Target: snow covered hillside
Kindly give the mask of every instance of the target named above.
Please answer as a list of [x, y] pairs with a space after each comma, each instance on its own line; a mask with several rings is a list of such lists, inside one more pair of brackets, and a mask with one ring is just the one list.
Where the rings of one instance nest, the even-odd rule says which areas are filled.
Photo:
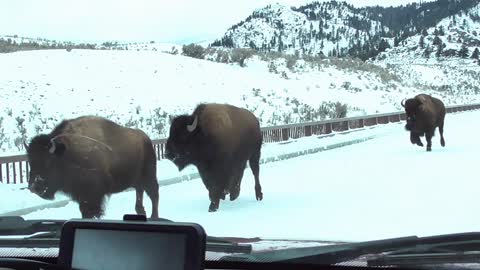
[[286, 5], [274, 4], [256, 10], [244, 20], [230, 27], [222, 37], [214, 42], [211, 46], [235, 48], [251, 48], [262, 51], [275, 51], [289, 53], [314, 55], [359, 57], [363, 60], [371, 58], [390, 47], [395, 46], [422, 30], [433, 26], [443, 19], [467, 13], [473, 14], [470, 20], [479, 21], [478, 13], [474, 10], [476, 5], [480, 3], [478, 0], [466, 1], [439, 1], [431, 2], [427, 1], [394, 7], [355, 7], [348, 2], [331, 0], [326, 2], [314, 2], [298, 7], [291, 7]]
[[480, 94], [480, 63], [479, 59], [480, 39], [480, 4], [463, 13], [441, 20], [436, 26], [424, 30], [419, 34], [408, 38], [400, 45], [387, 50], [370, 62], [384, 67], [401, 77], [403, 81], [408, 82], [410, 86], [415, 87], [419, 85], [450, 95], [460, 95], [464, 96]]
[[[268, 5], [267, 7], [255, 10], [252, 14], [243, 21], [231, 27], [225, 34], [221, 41], [213, 44], [228, 47], [248, 47], [268, 51], [283, 51], [289, 53], [299, 53], [313, 55], [321, 53], [325, 55], [332, 55], [345, 54], [352, 42], [348, 37], [360, 37], [374, 35], [381, 27], [379, 21], [371, 20], [368, 29], [360, 29], [354, 25], [347, 22], [348, 18], [354, 18], [359, 21], [368, 19], [361, 14], [354, 14], [354, 7], [344, 2], [331, 1], [324, 3], [313, 3], [298, 9], [283, 5], [277, 4]], [[382, 27], [383, 31], [388, 31], [388, 27]]]
[[[277, 59], [276, 72], [271, 72], [272, 65], [258, 57], [247, 59], [245, 68], [234, 64], [226, 64], [152, 51], [76, 50], [70, 52], [63, 50], [39, 50], [0, 54], [0, 103], [2, 107], [0, 113], [0, 147], [3, 155], [23, 151], [23, 142], [42, 132], [48, 132], [63, 119], [88, 114], [102, 115], [123, 125], [144, 129], [152, 138], [163, 138], [167, 134], [170, 117], [181, 113], [190, 113], [199, 102], [225, 102], [248, 108], [260, 118], [262, 126], [274, 125], [356, 115], [395, 111], [400, 109], [399, 100], [416, 93], [416, 89], [406, 86], [382, 68], [350, 60], [327, 59], [316, 65], [301, 60], [296, 62], [292, 71], [286, 67], [285, 59]], [[470, 103], [480, 100], [478, 95], [461, 99], [455, 96], [445, 96], [447, 104]]]

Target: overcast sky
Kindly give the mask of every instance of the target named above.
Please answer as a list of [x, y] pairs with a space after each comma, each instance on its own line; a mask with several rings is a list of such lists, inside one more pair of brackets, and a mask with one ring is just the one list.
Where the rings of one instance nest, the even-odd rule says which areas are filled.
[[[11, 35], [16, 34], [21, 36], [38, 37], [61, 40], [82, 41], [87, 42], [113, 40], [126, 41], [147, 41], [154, 40], [159, 42], [178, 43], [196, 41], [211, 40], [220, 37], [232, 25], [246, 18], [253, 10], [276, 2], [292, 6], [298, 6], [312, 1], [306, 0], [151, 0], [8, 0], [8, 4], [4, 4], [0, 10], [0, 35]], [[356, 6], [374, 5], [399, 5], [417, 1], [411, 0], [346, 0]]]

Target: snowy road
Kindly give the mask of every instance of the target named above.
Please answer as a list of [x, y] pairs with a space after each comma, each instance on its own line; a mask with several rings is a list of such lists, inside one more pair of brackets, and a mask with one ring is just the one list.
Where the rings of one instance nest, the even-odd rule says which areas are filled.
[[[478, 160], [480, 145], [477, 139], [480, 126], [474, 125], [480, 117], [480, 111], [447, 115], [445, 126], [446, 147], [441, 149], [438, 135], [433, 138], [433, 151], [428, 153], [422, 148], [410, 144], [408, 133], [403, 130], [403, 125], [395, 124], [375, 129], [381, 136], [363, 143], [278, 162], [261, 165], [260, 177], [265, 199], [260, 202], [255, 201], [253, 177], [249, 169], [245, 172], [240, 197], [234, 202], [222, 201], [218, 213], [207, 213], [209, 203], [207, 192], [200, 179], [162, 187], [160, 191], [160, 213], [162, 217], [178, 221], [196, 222], [204, 226], [209, 235], [220, 236], [259, 237], [281, 239], [351, 240], [358, 241], [410, 235], [428, 235], [469, 231], [480, 231], [478, 212], [480, 203], [478, 176]], [[134, 192], [125, 192], [111, 197], [107, 203], [106, 218], [120, 219], [125, 213], [134, 213]], [[62, 208], [42, 210], [29, 214], [23, 218], [65, 218], [80, 217], [77, 203], [70, 203]], [[150, 210], [150, 201], [145, 197], [147, 214]]]

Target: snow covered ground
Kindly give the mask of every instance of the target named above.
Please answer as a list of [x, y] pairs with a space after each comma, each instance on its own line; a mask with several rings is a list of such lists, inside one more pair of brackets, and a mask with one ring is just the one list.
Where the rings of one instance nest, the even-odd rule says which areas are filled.
[[[200, 179], [166, 186], [160, 188], [160, 213], [162, 217], [178, 221], [196, 222], [204, 226], [209, 235], [218, 236], [257, 237], [277, 239], [306, 239], [352, 241], [368, 240], [416, 234], [420, 236], [480, 230], [475, 214], [478, 210], [477, 158], [480, 147], [476, 140], [480, 127], [473, 125], [480, 116], [480, 111], [447, 115], [445, 127], [446, 148], [440, 148], [439, 135], [433, 138], [433, 152], [427, 153], [425, 149], [410, 144], [408, 134], [400, 124], [390, 124], [368, 132], [378, 132], [379, 136], [363, 143], [319, 153], [262, 165], [260, 175], [264, 198], [261, 202], [255, 201], [254, 182], [250, 169], [245, 172], [240, 197], [234, 202], [222, 201], [218, 213], [207, 212], [209, 202], [207, 193]], [[120, 219], [125, 213], [134, 213], [134, 192], [125, 192], [111, 197], [107, 203], [106, 218]], [[23, 216], [28, 219], [39, 218], [75, 218], [80, 216], [77, 203], [70, 203], [65, 207], [39, 211]], [[146, 198], [145, 205], [148, 214], [152, 206]], [[12, 192], [12, 199], [19, 200], [19, 196]], [[314, 138], [308, 138], [311, 142], [311, 147], [315, 147]], [[348, 134], [360, 137], [361, 132]]]

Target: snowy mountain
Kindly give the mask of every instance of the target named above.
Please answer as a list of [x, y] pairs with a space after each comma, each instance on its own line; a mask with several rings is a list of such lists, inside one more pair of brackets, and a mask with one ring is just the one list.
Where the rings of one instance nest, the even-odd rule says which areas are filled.
[[[450, 0], [439, 0], [435, 2], [412, 3], [405, 6], [391, 7], [363, 7], [359, 8], [349, 4], [333, 0], [328, 2], [315, 2], [296, 8], [277, 4], [256, 10], [243, 21], [231, 27], [222, 38], [212, 43], [212, 46], [218, 46], [240, 48], [251, 48], [262, 51], [276, 51], [289, 53], [315, 55], [322, 54], [326, 56], [347, 56], [358, 57], [364, 60], [373, 57], [391, 47], [420, 32], [424, 29], [434, 26], [441, 20], [467, 11], [479, 4], [480, 0], [466, 0], [462, 1]], [[473, 21], [478, 21], [478, 14], [471, 10], [469, 18]]]
[[480, 63], [479, 59], [480, 39], [480, 3], [474, 7], [457, 15], [445, 18], [433, 27], [423, 29], [420, 33], [407, 38], [398, 46], [388, 49], [369, 62], [382, 66], [399, 75], [405, 82], [409, 82], [413, 86], [417, 84], [427, 85], [431, 88], [443, 92], [448, 92], [454, 94], [471, 95], [480, 94], [480, 83], [479, 79]]

